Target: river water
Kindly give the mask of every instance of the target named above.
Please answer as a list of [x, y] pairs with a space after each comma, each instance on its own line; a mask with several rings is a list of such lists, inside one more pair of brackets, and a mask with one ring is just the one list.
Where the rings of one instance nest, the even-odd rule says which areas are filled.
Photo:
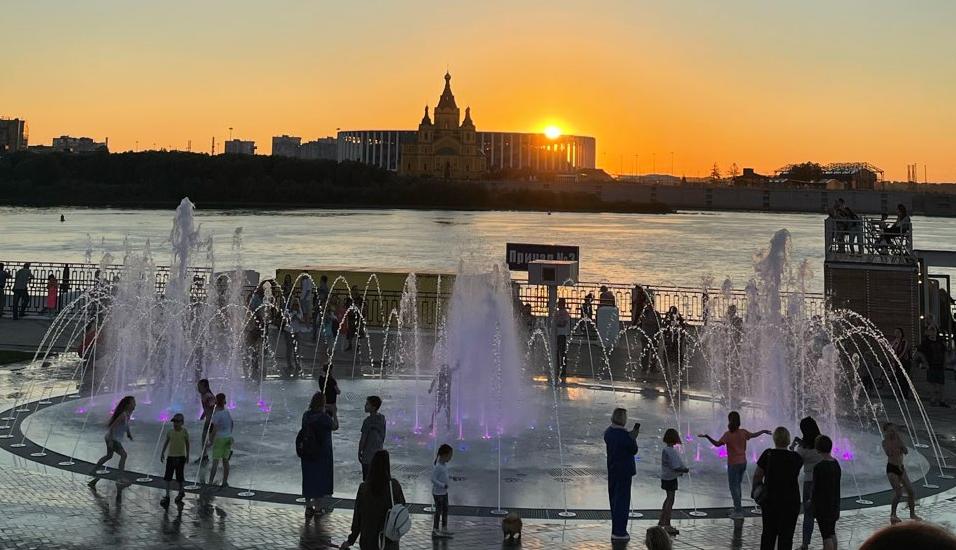
[[[391, 210], [311, 210], [287, 211], [255, 210], [198, 210], [197, 219], [204, 234], [213, 235], [216, 269], [229, 269], [237, 263], [232, 239], [236, 228], [242, 227], [241, 259], [243, 266], [273, 276], [276, 269], [305, 265], [454, 272], [461, 258], [487, 263], [504, 261], [506, 242], [576, 245], [581, 249], [581, 277], [582, 281], [697, 286], [709, 275], [718, 285], [727, 276], [740, 288], [752, 275], [752, 256], [767, 245], [774, 231], [786, 227], [792, 234], [794, 260], [809, 259], [815, 275], [810, 288], [822, 291], [823, 241], [823, 215], [813, 214], [736, 212], [682, 212], [666, 215], [637, 214]], [[157, 263], [167, 264], [173, 211], [73, 208], [2, 208], [0, 214], [0, 260], [82, 262], [92, 240], [93, 259], [98, 262], [106, 251], [121, 259], [126, 238], [139, 251], [149, 239]], [[956, 236], [956, 219], [914, 217], [914, 241], [917, 248], [952, 249]]]

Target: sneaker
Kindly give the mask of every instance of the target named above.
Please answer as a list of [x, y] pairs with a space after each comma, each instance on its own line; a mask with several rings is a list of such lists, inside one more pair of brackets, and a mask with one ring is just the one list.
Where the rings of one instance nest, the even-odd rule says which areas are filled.
[[454, 534], [453, 532], [448, 530], [442, 527], [441, 531], [444, 537], [451, 538], [453, 538]]
[[611, 541], [614, 542], [626, 542], [630, 540], [630, 538], [629, 534], [621, 535], [616, 535], [612, 534], [611, 537]]
[[164, 496], [160, 501], [160, 505], [164, 508], [168, 508], [170, 500], [168, 496]]

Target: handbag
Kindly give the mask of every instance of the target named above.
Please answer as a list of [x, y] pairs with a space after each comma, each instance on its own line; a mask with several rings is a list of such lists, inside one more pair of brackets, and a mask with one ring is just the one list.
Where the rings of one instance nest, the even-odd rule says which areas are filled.
[[767, 466], [763, 480], [757, 483], [753, 484], [751, 492], [751, 498], [755, 501], [758, 506], [764, 506], [768, 500], [769, 496], [769, 492], [767, 482], [769, 475], [769, 466], [771, 461], [768, 455]]
[[392, 478], [388, 480], [390, 499], [390, 507], [387, 513], [383, 529], [379, 535], [379, 548], [385, 548], [386, 541], [392, 541], [397, 542], [405, 534], [410, 530], [411, 526], [410, 514], [406, 505], [401, 503], [395, 503], [394, 498]]

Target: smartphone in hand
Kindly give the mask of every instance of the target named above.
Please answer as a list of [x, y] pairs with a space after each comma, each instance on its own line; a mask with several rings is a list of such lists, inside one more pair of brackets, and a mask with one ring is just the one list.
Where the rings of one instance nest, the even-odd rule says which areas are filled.
[[632, 430], [632, 431], [637, 432], [639, 432], [641, 424], [639, 422], [635, 422], [634, 426]]

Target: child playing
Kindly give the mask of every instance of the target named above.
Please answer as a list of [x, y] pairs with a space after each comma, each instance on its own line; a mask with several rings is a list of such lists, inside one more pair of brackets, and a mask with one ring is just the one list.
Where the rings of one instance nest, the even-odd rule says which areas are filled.
[[814, 466], [811, 504], [813, 516], [816, 518], [823, 541], [824, 550], [837, 550], [837, 543], [835, 525], [840, 516], [841, 484], [842, 472], [838, 462], [831, 456], [832, 440], [824, 435], [818, 435], [815, 440], [815, 447], [822, 457], [820, 462]]
[[689, 469], [685, 466], [679, 453], [674, 446], [680, 443], [680, 435], [676, 429], [671, 428], [666, 430], [663, 436], [663, 441], [666, 446], [662, 449], [661, 464], [661, 487], [666, 493], [666, 497], [662, 505], [662, 509], [658, 525], [662, 527], [671, 535], [676, 535], [680, 532], [670, 524], [676, 491], [678, 490], [678, 476], [688, 473]]
[[104, 464], [112, 458], [115, 452], [120, 456], [118, 467], [119, 472], [124, 472], [127, 454], [122, 444], [122, 439], [124, 435], [131, 441], [133, 440], [129, 426], [136, 403], [134, 396], [125, 396], [116, 406], [109, 421], [105, 439], [107, 454], [98, 460], [93, 469], [93, 478], [88, 484], [90, 488], [94, 490], [99, 478], [96, 473]]
[[211, 486], [215, 479], [220, 460], [223, 465], [222, 487], [228, 487], [228, 479], [230, 468], [230, 460], [232, 453], [233, 439], [232, 435], [233, 427], [233, 421], [229, 412], [226, 408], [226, 397], [225, 393], [218, 393], [216, 397], [215, 411], [212, 416], [210, 437], [212, 441], [212, 462], [208, 482]]
[[165, 463], [165, 494], [160, 503], [165, 509], [169, 504], [171, 482], [174, 472], [179, 488], [178, 495], [175, 500], [176, 505], [182, 504], [185, 494], [183, 487], [185, 478], [184, 473], [185, 466], [189, 459], [189, 436], [184, 427], [184, 416], [180, 413], [176, 413], [172, 419], [173, 429], [167, 432], [165, 441], [161, 450], [160, 461]]
[[888, 423], [883, 425], [884, 435], [882, 446], [887, 457], [886, 474], [894, 493], [891, 505], [891, 515], [890, 520], [892, 524], [900, 523], [901, 521], [897, 514], [898, 505], [902, 497], [902, 493], [906, 492], [910, 518], [914, 520], [920, 520], [915, 511], [915, 503], [913, 487], [904, 466], [904, 456], [908, 454], [908, 450], [894, 424]]
[[[448, 508], [448, 484], [449, 480], [447, 468], [447, 463], [452, 459], [453, 449], [449, 444], [442, 444], [438, 449], [431, 478], [432, 484], [432, 490], [435, 506], [432, 536], [440, 538], [448, 538], [453, 536], [452, 532], [447, 530]], [[439, 521], [441, 521], [441, 529], [439, 529]]]
[[716, 441], [706, 434], [701, 434], [697, 436], [705, 438], [716, 447], [727, 445], [727, 461], [728, 483], [734, 506], [734, 511], [729, 516], [733, 519], [743, 519], [744, 515], [741, 502], [741, 483], [746, 474], [747, 460], [746, 454], [747, 442], [751, 439], [772, 433], [768, 430], [763, 430], [753, 433], [740, 427], [741, 422], [739, 412], [731, 411], [728, 415], [728, 430]]

